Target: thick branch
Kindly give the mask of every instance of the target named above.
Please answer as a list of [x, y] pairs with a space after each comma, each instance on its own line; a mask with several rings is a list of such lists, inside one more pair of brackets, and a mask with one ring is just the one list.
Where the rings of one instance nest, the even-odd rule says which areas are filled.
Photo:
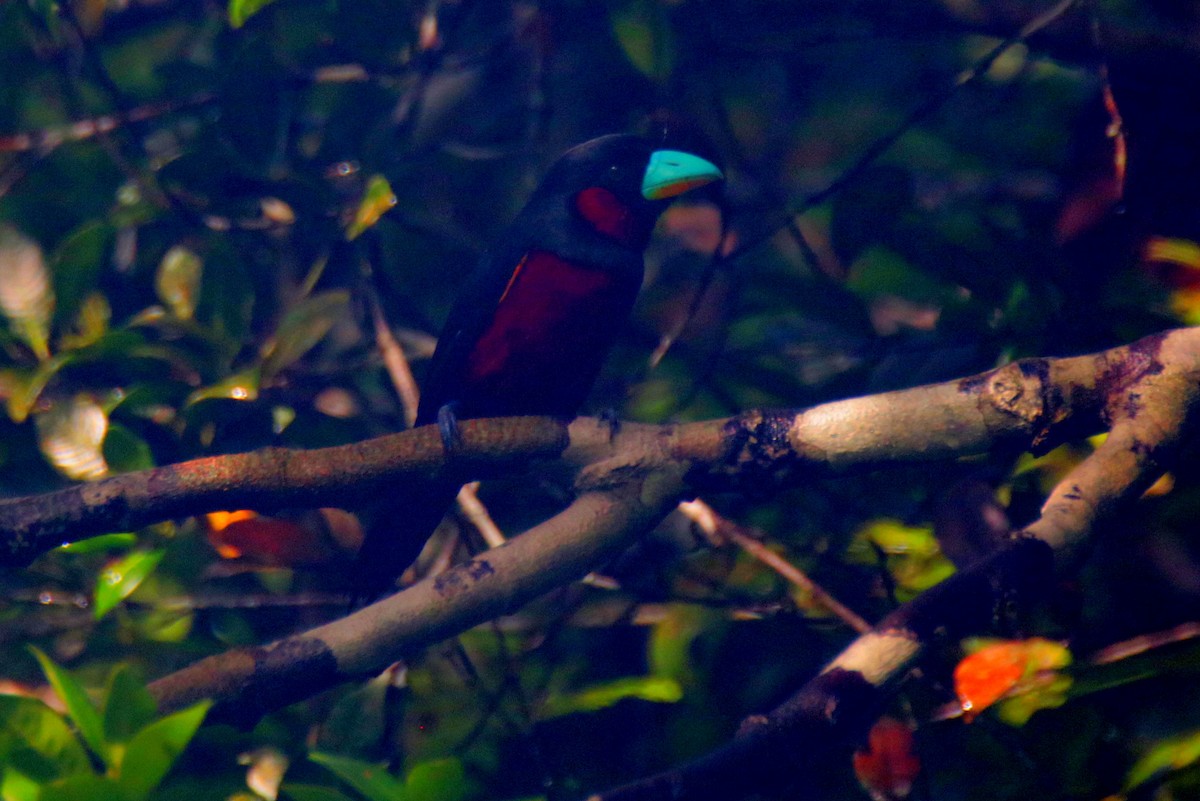
[[348, 445], [304, 451], [270, 448], [248, 453], [209, 457], [119, 476], [50, 493], [0, 502], [0, 564], [24, 565], [43, 552], [62, 544], [113, 531], [135, 529], [162, 520], [230, 509], [251, 508], [261, 511], [353, 504], [381, 492], [389, 483], [411, 476], [428, 476], [446, 468], [469, 473], [503, 469], [532, 458], [559, 456], [569, 441], [563, 423], [541, 418], [509, 418], [494, 426], [466, 420], [462, 425], [463, 447], [449, 466], [435, 425]]
[[[1112, 429], [1102, 445], [1063, 479], [1045, 503], [1040, 518], [1013, 536], [1015, 541], [990, 558], [955, 575], [893, 613], [868, 634], [858, 638], [792, 698], [767, 715], [749, 719], [733, 742], [687, 765], [593, 797], [593, 801], [686, 801], [740, 797], [800, 780], [834, 753], [862, 740], [887, 699], [886, 688], [909, 671], [941, 630], [955, 636], [991, 625], [1014, 600], [1027, 598], [1051, 583], [1051, 554], [1056, 554], [1060, 567], [1072, 567], [1095, 522], [1138, 497], [1156, 478], [1192, 427], [1200, 388], [1200, 341], [1195, 330], [1144, 339], [1133, 345], [1089, 357], [1093, 371], [1089, 381], [1078, 358], [1051, 363], [1047, 376], [1073, 374], [1073, 381], [1049, 381], [1048, 389], [1072, 386], [1082, 399], [1080, 405], [1101, 413]], [[1030, 412], [1041, 404], [1044, 412], [1065, 406], [1044, 400], [1027, 406]], [[1055, 414], [1046, 435], [1069, 418]], [[1002, 392], [998, 395], [1019, 400], [1019, 395]]]
[[[483, 556], [338, 621], [263, 648], [237, 651], [211, 658], [155, 682], [154, 693], [167, 709], [202, 696], [218, 699], [220, 715], [245, 719], [382, 667], [395, 658], [500, 614], [591, 569], [660, 519], [680, 496], [697, 489], [773, 486], [821, 472], [839, 473], [903, 461], [943, 459], [984, 451], [1002, 442], [1041, 450], [1066, 439], [1112, 426], [1108, 441], [1069, 475], [1047, 502], [1043, 516], [1024, 532], [1028, 540], [981, 568], [994, 586], [993, 566], [1015, 559], [1040, 576], [1039, 537], [1063, 555], [1072, 553], [1099, 516], [1135, 497], [1157, 474], [1180, 440], [1200, 389], [1200, 328], [1151, 337], [1101, 354], [1064, 359], [1028, 360], [960, 381], [827, 404], [802, 412], [751, 412], [728, 420], [673, 426], [625, 425], [614, 439], [606, 423], [579, 419], [568, 428], [541, 418], [465, 422], [463, 457], [453, 468], [464, 473], [536, 455], [553, 455], [580, 467], [578, 500], [563, 513]], [[373, 487], [398, 476], [445, 468], [436, 430], [422, 429], [353, 446], [309, 452], [272, 452], [213, 458], [83, 487], [128, 516], [140, 500], [139, 520], [152, 519], [149, 508], [178, 510], [186, 497], [191, 512], [265, 503], [323, 505], [361, 480]], [[794, 753], [804, 753], [814, 735], [827, 747], [859, 731], [860, 726], [794, 722], [787, 716], [840, 707], [835, 685], [850, 686], [824, 676], [855, 671], [876, 688], [907, 670], [920, 653], [936, 621], [959, 621], [963, 596], [973, 594], [981, 573], [966, 571], [889, 618], [842, 654], [799, 698], [764, 718], [772, 736], [788, 737]], [[8, 502], [0, 514], [37, 516], [43, 525], [66, 525], [47, 503], [54, 495]], [[955, 628], [986, 624], [979, 606]], [[166, 506], [152, 495], [165, 483], [176, 495]], [[933, 626], [905, 622], [916, 608]], [[285, 456], [285, 468], [269, 469], [272, 456]], [[737, 754], [758, 747], [739, 742]], [[178, 472], [171, 484], [161, 470]], [[121, 494], [133, 485], [141, 495]]]
[[[1127, 399], [1131, 384], [1154, 372], [1161, 392], [1180, 392], [1196, 374], [1200, 332], [1185, 329], [1093, 355], [1062, 359], [1029, 359], [958, 381], [839, 401], [800, 411], [747, 412], [731, 419], [669, 426], [624, 425], [615, 438], [607, 424], [580, 418], [566, 430], [559, 421], [539, 417], [465, 421], [462, 448], [448, 465], [436, 427], [431, 426], [350, 445], [306, 451], [275, 449], [207, 458], [124, 475], [39, 496], [0, 502], [1, 561], [20, 566], [52, 547], [110, 531], [131, 529], [165, 519], [236, 508], [272, 509], [352, 504], [407, 476], [450, 471], [465, 480], [512, 467], [530, 458], [558, 457], [581, 468], [580, 489], [595, 488], [683, 460], [691, 465], [687, 481], [699, 490], [763, 489], [825, 473], [870, 469], [897, 462], [932, 461], [980, 453], [1003, 443], [1040, 450], [1076, 436], [1102, 431]], [[1164, 361], [1158, 352], [1166, 344], [1171, 357]]]
[[673, 508], [682, 487], [682, 470], [656, 472], [651, 478], [581, 495], [568, 509], [506, 544], [335, 622], [263, 647], [235, 650], [205, 659], [153, 683], [150, 688], [162, 710], [174, 710], [204, 697], [217, 701], [209, 719], [251, 723], [264, 713], [349, 680], [379, 672], [394, 660], [515, 609], [553, 588], [579, 579], [597, 564], [616, 554]]
[[973, 568], [956, 574], [889, 615], [870, 633], [859, 638], [801, 690], [769, 714], [747, 718], [732, 742], [685, 766], [592, 797], [589, 801], [669, 801], [736, 798], [803, 781], [808, 774], [862, 739], [887, 702], [886, 683], [906, 673], [924, 645], [936, 636], [959, 636], [994, 626], [998, 612], [1012, 601], [1050, 583], [1052, 562], [1049, 549], [1041, 541], [1020, 539]]

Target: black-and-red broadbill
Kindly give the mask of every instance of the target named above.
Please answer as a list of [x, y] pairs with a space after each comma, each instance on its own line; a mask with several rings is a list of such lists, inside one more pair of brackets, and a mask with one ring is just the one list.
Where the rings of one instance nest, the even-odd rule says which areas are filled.
[[[416, 425], [443, 422], [443, 436], [453, 419], [519, 415], [574, 416], [585, 399], [608, 352], [632, 306], [643, 279], [643, 253], [658, 217], [673, 197], [723, 177], [716, 165], [689, 153], [655, 148], [647, 140], [631, 135], [609, 135], [573, 147], [554, 164], [521, 212], [483, 259], [459, 295], [440, 336], [423, 390]], [[412, 562], [458, 492], [457, 483], [433, 480], [396, 487], [387, 505], [388, 515], [372, 524], [359, 554], [355, 578], [361, 595], [381, 593]]]

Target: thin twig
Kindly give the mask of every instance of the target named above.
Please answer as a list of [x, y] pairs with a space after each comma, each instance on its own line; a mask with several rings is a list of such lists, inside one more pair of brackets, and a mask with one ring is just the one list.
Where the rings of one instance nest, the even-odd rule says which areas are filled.
[[447, 571], [454, 564], [454, 555], [460, 541], [460, 531], [456, 526], [452, 531], [447, 533], [440, 546], [437, 554], [425, 572], [428, 576], [437, 576]]
[[1192, 621], [1177, 626], [1168, 630], [1142, 635], [1110, 645], [1093, 653], [1087, 661], [1090, 665], [1100, 665], [1112, 663], [1141, 654], [1152, 649], [1200, 637], [1200, 623]]
[[[407, 427], [411, 428], [416, 421], [419, 404], [419, 389], [402, 348], [392, 332], [376, 293], [368, 287], [366, 293], [371, 309], [375, 339], [389, 377], [401, 401]], [[478, 497], [477, 492], [479, 481], [462, 486], [457, 496], [457, 505], [460, 512], [478, 531], [490, 549], [505, 543], [505, 537], [490, 515], [486, 507]]]
[[477, 495], [480, 482], [476, 481], [467, 484], [462, 487], [457, 497], [458, 508], [461, 513], [478, 531], [490, 549], [498, 547], [506, 542], [506, 538], [491, 517], [487, 509]]
[[918, 123], [935, 112], [960, 90], [985, 75], [998, 58], [1014, 46], [1022, 43], [1058, 20], [1079, 4], [1083, 0], [1063, 0], [1026, 24], [1014, 35], [1002, 41], [981, 59], [959, 73], [952, 82], [912, 110], [900, 123], [869, 145], [849, 167], [824, 188], [804, 198], [794, 207], [785, 212], [775, 224], [768, 226], [765, 233], [748, 240], [728, 255], [728, 260], [735, 260], [771, 237], [790, 221], [829, 199], [855, 180]]
[[0, 152], [34, 152], [44, 155], [64, 144], [85, 141], [102, 134], [111, 132], [128, 123], [145, 121], [174, 112], [208, 104], [217, 99], [213, 92], [201, 92], [187, 99], [150, 103], [132, 108], [128, 111], [84, 119], [65, 125], [28, 132], [17, 133], [0, 136]]
[[401, 402], [406, 426], [410, 428], [415, 424], [419, 402], [419, 389], [402, 348], [392, 332], [385, 317], [379, 300], [374, 291], [367, 291], [367, 296], [371, 309], [375, 341], [392, 384]]
[[867, 621], [836, 599], [800, 569], [764, 545], [752, 531], [722, 516], [702, 500], [697, 499], [679, 504], [679, 511], [695, 523], [710, 540], [726, 539], [733, 542], [784, 578], [810, 595], [816, 602], [856, 631], [862, 634], [871, 631], [872, 627]]

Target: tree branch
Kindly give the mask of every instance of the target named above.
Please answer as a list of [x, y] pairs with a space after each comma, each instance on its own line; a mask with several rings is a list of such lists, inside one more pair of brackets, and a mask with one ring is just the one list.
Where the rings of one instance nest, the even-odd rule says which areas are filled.
[[549, 590], [578, 579], [597, 564], [617, 554], [672, 509], [683, 486], [681, 468], [626, 482], [609, 490], [584, 493], [563, 512], [504, 545], [339, 620], [264, 647], [233, 650], [203, 660], [152, 683], [150, 689], [162, 710], [174, 710], [205, 697], [217, 701], [208, 719], [250, 724], [267, 712], [344, 682], [375, 674], [397, 659], [515, 609]]
[[[941, 459], [981, 452], [1001, 441], [1044, 450], [1059, 441], [1113, 427], [1108, 440], [1066, 478], [1046, 503], [1042, 516], [1002, 552], [898, 610], [848, 649], [794, 700], [762, 719], [770, 734], [735, 746], [737, 754], [790, 742], [791, 754], [805, 753], [815, 735], [825, 750], [857, 733], [870, 715], [855, 713], [850, 724], [826, 714], [820, 697], [839, 710], [838, 687], [878, 687], [909, 669], [938, 625], [961, 631], [987, 625], [1009, 590], [1023, 582], [1043, 583], [1051, 551], [1072, 555], [1100, 516], [1141, 494], [1185, 434], [1200, 387], [1200, 328], [1165, 333], [1096, 355], [1024, 361], [960, 381], [827, 404], [802, 412], [749, 412], [729, 420], [666, 426], [624, 426], [612, 441], [608, 424], [582, 417], [565, 430], [570, 440], [537, 437], [557, 427], [542, 418], [463, 422], [463, 453], [483, 465], [489, 455], [512, 461], [530, 439], [540, 442], [542, 455], [560, 451], [565, 462], [584, 466], [577, 481], [581, 496], [564, 512], [490, 552], [343, 619], [259, 649], [231, 651], [159, 679], [152, 688], [164, 709], [175, 709], [197, 698], [215, 698], [219, 716], [249, 720], [275, 707], [382, 668], [396, 658], [503, 613], [595, 567], [667, 513], [677, 499], [699, 488], [752, 486], [798, 480], [814, 471], [845, 472], [896, 461]], [[391, 475], [406, 475], [440, 465], [440, 440], [427, 428], [378, 440], [405, 452], [390, 462]], [[984, 606], [966, 600], [987, 588]], [[812, 712], [826, 715], [826, 721], [799, 720]]]
[[806, 776], [837, 757], [847, 755], [852, 744], [861, 742], [887, 702], [887, 686], [908, 672], [926, 644], [938, 636], [958, 637], [995, 625], [997, 613], [1018, 600], [1027, 602], [1038, 587], [1050, 584], [1052, 563], [1045, 543], [1022, 538], [972, 568], [955, 574], [890, 614], [871, 633], [859, 637], [816, 677], [770, 714], [747, 717], [730, 743], [684, 766], [590, 797], [589, 801], [692, 801], [736, 798], [803, 782]]
[[[1030, 419], [1048, 419], [1051, 425], [1040, 435], [1046, 438], [1060, 426], [1073, 427], [1070, 412], [1076, 407], [1099, 413], [1111, 429], [1103, 444], [1062, 480], [1045, 503], [1039, 519], [1014, 535], [1014, 541], [978, 564], [956, 574], [889, 615], [872, 632], [858, 638], [792, 698], [768, 714], [747, 719], [733, 742], [686, 765], [592, 797], [591, 801], [689, 801], [739, 797], [800, 781], [805, 774], [863, 739], [888, 698], [887, 689], [908, 672], [938, 635], [958, 636], [993, 625], [1018, 601], [1027, 601], [1052, 584], [1053, 560], [1061, 570], [1076, 567], [1081, 548], [1098, 520], [1137, 498], [1153, 482], [1195, 424], [1194, 411], [1200, 391], [1200, 331], [1195, 329], [1152, 337], [1090, 357], [1025, 362], [1021, 373], [1041, 364], [1051, 369], [1036, 381], [1044, 387], [1041, 400], [1022, 405], [1021, 393], [983, 391], [1029, 413], [1041, 407]], [[1091, 361], [1090, 381], [1081, 361]]]
[[248, 453], [209, 457], [128, 474], [41, 495], [0, 501], [0, 564], [21, 566], [52, 547], [112, 531], [135, 529], [161, 520], [245, 507], [262, 511], [352, 504], [379, 492], [392, 482], [413, 476], [428, 476], [442, 471], [490, 474], [533, 458], [558, 456], [570, 441], [563, 423], [545, 418], [508, 418], [498, 425], [463, 421], [463, 447], [449, 465], [435, 425], [348, 445], [304, 451], [270, 448]]
[[[1003, 443], [1044, 452], [1060, 442], [1100, 431], [1137, 413], [1160, 416], [1159, 407], [1175, 409], [1177, 397], [1190, 398], [1200, 356], [1200, 331], [1185, 328], [1097, 354], [1063, 359], [1028, 359], [962, 380], [828, 403], [806, 410], [750, 411], [729, 419], [663, 426], [624, 424], [615, 437], [606, 422], [580, 417], [568, 427], [548, 417], [463, 421], [463, 448], [448, 462], [435, 425], [343, 446], [301, 451], [271, 448], [249, 453], [210, 457], [123, 475], [46, 494], [0, 501], [0, 564], [23, 565], [50, 548], [107, 532], [137, 528], [161, 520], [235, 508], [270, 511], [282, 508], [351, 505], [406, 477], [451, 473], [464, 481], [510, 469], [532, 459], [557, 457], [581, 469], [576, 485], [581, 490], [602, 488], [633, 473], [646, 474], [683, 460], [691, 466], [686, 480], [695, 490], [763, 490], [823, 474], [841, 474], [901, 462], [926, 462], [982, 453]], [[1178, 428], [1184, 420], [1163, 418], [1159, 425]], [[1147, 391], [1131, 398], [1133, 384]]]

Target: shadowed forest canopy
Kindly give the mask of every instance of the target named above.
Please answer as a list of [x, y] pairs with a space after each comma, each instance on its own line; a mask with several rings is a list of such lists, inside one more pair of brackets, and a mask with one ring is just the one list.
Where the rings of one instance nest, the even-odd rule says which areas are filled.
[[[8, 0], [0, 9], [0, 800], [141, 799], [725, 799], [1200, 799], [1200, 484], [1193, 439], [1200, 407], [1200, 161], [1200, 5], [1182, 0], [532, 1], [430, 0]], [[441, 326], [481, 256], [504, 252], [502, 237], [554, 160], [571, 146], [608, 133], [632, 133], [719, 164], [725, 178], [680, 196], [663, 212], [646, 251], [642, 290], [577, 419], [518, 417], [412, 427]], [[386, 535], [431, 478], [468, 486], [389, 597], [369, 597], [355, 555], [366, 533]]]

